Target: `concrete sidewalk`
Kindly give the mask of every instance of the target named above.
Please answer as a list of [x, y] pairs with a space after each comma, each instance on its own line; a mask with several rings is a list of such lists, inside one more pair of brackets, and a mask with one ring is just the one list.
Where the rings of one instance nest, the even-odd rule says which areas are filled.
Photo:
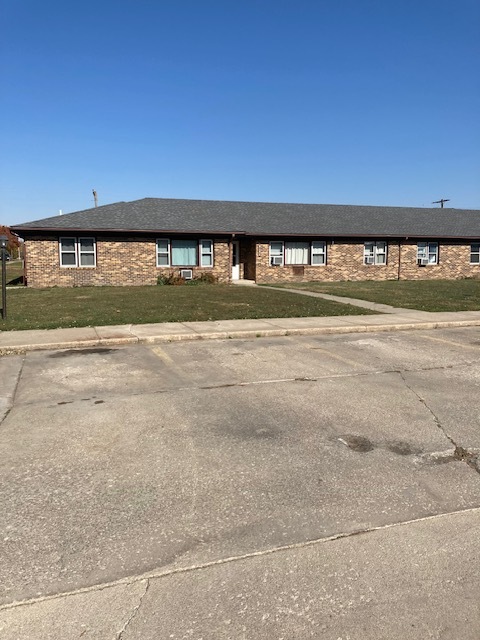
[[89, 348], [114, 345], [147, 344], [185, 340], [268, 337], [292, 335], [307, 335], [341, 333], [352, 333], [475, 326], [480, 326], [480, 311], [450, 312], [439, 312], [433, 313], [402, 309], [386, 314], [355, 316], [313, 317], [235, 320], [107, 326], [45, 330], [0, 331], [0, 355], [14, 354], [29, 351], [46, 349]]

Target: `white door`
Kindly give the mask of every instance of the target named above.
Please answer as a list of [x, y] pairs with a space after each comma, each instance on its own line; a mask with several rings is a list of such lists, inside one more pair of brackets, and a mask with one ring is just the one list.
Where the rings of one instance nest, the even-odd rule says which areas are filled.
[[232, 246], [232, 280], [239, 280], [240, 276], [240, 252], [239, 241], [233, 241]]

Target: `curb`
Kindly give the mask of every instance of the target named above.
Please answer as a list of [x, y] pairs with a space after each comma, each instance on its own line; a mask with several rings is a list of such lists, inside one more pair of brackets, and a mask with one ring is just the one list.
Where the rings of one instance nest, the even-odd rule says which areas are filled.
[[136, 344], [151, 344], [186, 341], [229, 339], [249, 339], [265, 337], [275, 337], [308, 335], [364, 333], [402, 331], [415, 330], [430, 330], [446, 328], [456, 328], [476, 326], [480, 326], [480, 319], [478, 320], [446, 321], [431, 321], [404, 323], [399, 324], [336, 326], [324, 326], [293, 329], [269, 329], [228, 331], [201, 333], [175, 334], [175, 333], [157, 336], [138, 337], [104, 338], [49, 343], [16, 345], [0, 347], [0, 356], [22, 354], [33, 351], [91, 348], [114, 346], [126, 346]]

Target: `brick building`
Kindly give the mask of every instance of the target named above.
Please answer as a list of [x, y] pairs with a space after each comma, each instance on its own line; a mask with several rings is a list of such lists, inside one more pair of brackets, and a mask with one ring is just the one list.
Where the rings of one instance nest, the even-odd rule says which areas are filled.
[[261, 283], [281, 281], [314, 281], [413, 279], [454, 279], [480, 276], [480, 210], [471, 210], [415, 208], [187, 200], [148, 198], [130, 202], [121, 202], [17, 225], [11, 229], [25, 240], [26, 256], [25, 264], [27, 285], [33, 287], [107, 285], [154, 285], [159, 275], [180, 274], [187, 278], [206, 272], [214, 274], [221, 283], [245, 278]]

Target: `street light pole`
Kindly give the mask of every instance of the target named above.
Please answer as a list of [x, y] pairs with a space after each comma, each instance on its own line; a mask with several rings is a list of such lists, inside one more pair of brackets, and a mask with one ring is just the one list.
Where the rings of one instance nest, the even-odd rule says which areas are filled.
[[6, 295], [6, 256], [8, 240], [8, 237], [4, 235], [0, 235], [0, 245], [2, 268], [2, 319], [6, 320], [7, 316]]

